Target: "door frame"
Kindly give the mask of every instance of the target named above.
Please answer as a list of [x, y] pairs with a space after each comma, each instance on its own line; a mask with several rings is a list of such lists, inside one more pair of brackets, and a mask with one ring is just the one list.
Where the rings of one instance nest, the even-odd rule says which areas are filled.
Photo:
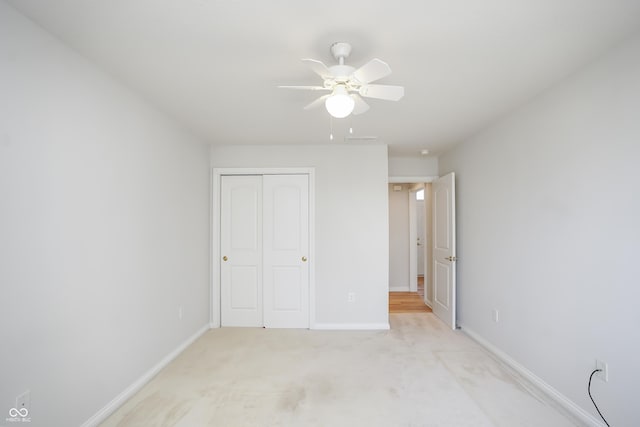
[[316, 315], [315, 258], [315, 168], [212, 168], [211, 177], [212, 186], [211, 191], [210, 222], [211, 228], [210, 251], [211, 255], [210, 262], [210, 328], [217, 328], [221, 327], [221, 302], [220, 293], [221, 289], [220, 278], [220, 237], [221, 179], [222, 175], [278, 175], [295, 174], [299, 175], [306, 174], [309, 178], [309, 310], [309, 328], [314, 329]]
[[[422, 259], [423, 267], [423, 277], [428, 275], [430, 268], [427, 266], [429, 255], [425, 247], [425, 243], [427, 240], [424, 235], [418, 236], [418, 207], [419, 203], [416, 199], [416, 193], [422, 189], [425, 193], [426, 198], [427, 188], [427, 184], [431, 184], [428, 182], [417, 182], [413, 183], [408, 183], [414, 187], [409, 188], [409, 279], [409, 292], [417, 292], [418, 266], [419, 262], [417, 242], [418, 237], [422, 237], [423, 255]], [[426, 212], [426, 200], [423, 200], [423, 231], [427, 234], [427, 221], [432, 214]], [[426, 300], [427, 296], [425, 281], [425, 304], [429, 305]], [[430, 235], [431, 230], [428, 230]]]
[[416, 240], [417, 242], [417, 229], [416, 196], [418, 189], [410, 188], [408, 192], [409, 194], [409, 202], [408, 200], [409, 208], [409, 292], [417, 292], [417, 249]]
[[[388, 176], [388, 184], [429, 184], [439, 178], [439, 176]], [[415, 242], [410, 241], [409, 244], [410, 256], [409, 254], [410, 282], [410, 289], [417, 290], [417, 263], [414, 259], [417, 252], [413, 251]], [[425, 277], [425, 290], [424, 301], [427, 306], [431, 307], [432, 301], [428, 299], [428, 294], [427, 287], [430, 282], [432, 285], [432, 277], [431, 266], [427, 266], [431, 258], [429, 254], [425, 248], [425, 269], [429, 277]], [[431, 245], [430, 237], [433, 232], [433, 224], [426, 223], [425, 226], [427, 231], [428, 241], [423, 244]], [[415, 216], [415, 199], [412, 206], [410, 204], [409, 215]], [[425, 189], [425, 209], [427, 209], [426, 198], [427, 198], [426, 187]], [[425, 218], [429, 219], [432, 214], [426, 212]], [[415, 281], [415, 288], [412, 287], [411, 280]], [[409, 203], [411, 203], [411, 189], [410, 192]], [[412, 222], [416, 220], [410, 219], [410, 228]], [[414, 270], [416, 277], [412, 279]]]

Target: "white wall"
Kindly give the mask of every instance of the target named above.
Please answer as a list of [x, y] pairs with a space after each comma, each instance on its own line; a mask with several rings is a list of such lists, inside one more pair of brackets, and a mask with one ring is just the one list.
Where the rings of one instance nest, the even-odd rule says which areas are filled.
[[[608, 383], [594, 381], [593, 392], [610, 424], [616, 426], [640, 426], [640, 406], [637, 402], [640, 367], [637, 360], [640, 356], [640, 311], [637, 307], [640, 296], [640, 166], [640, 36], [626, 45], [547, 92], [480, 135], [468, 141], [440, 159], [441, 174], [453, 171], [457, 173], [459, 312], [459, 322], [503, 351], [592, 415], [598, 417], [587, 395], [586, 384], [597, 357], [609, 363], [610, 379]], [[500, 310], [500, 323], [491, 322], [493, 308]]]
[[432, 156], [423, 156], [403, 157], [389, 157], [389, 177], [423, 177], [438, 176], [438, 157]]
[[[0, 420], [6, 418], [18, 394], [31, 390], [31, 426], [73, 426], [82, 424], [155, 364], [208, 323], [209, 269], [209, 149], [67, 48], [0, 1]], [[178, 321], [177, 306], [183, 305], [184, 320]]]
[[[382, 145], [366, 146], [322, 145], [302, 146], [214, 146], [211, 151], [211, 163], [214, 168], [235, 168], [314, 167], [316, 184], [315, 191], [315, 221], [316, 323], [327, 325], [367, 324], [372, 326], [388, 324], [388, 241], [387, 147]], [[356, 300], [350, 304], [347, 300], [348, 292], [356, 292]]]
[[[409, 271], [410, 253], [409, 224], [409, 185], [405, 184], [389, 184], [389, 250], [389, 289], [392, 291], [409, 291], [410, 282]], [[397, 185], [403, 186], [401, 191], [394, 191], [393, 187]]]

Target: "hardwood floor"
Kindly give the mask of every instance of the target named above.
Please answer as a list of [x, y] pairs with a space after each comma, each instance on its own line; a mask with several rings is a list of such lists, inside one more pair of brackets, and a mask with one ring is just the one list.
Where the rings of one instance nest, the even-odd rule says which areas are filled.
[[431, 310], [424, 302], [424, 280], [422, 277], [418, 277], [418, 292], [389, 292], [389, 313], [410, 313], [431, 312]]

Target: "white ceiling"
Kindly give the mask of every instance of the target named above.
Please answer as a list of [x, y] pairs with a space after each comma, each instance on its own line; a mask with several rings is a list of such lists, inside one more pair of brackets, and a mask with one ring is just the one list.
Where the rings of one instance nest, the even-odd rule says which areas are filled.
[[[485, 127], [505, 113], [589, 62], [640, 28], [640, 0], [471, 0], [319, 1], [283, 0], [264, 1], [230, 0], [14, 0], [9, 3], [75, 49], [213, 144], [295, 144], [344, 143], [347, 124], [352, 125], [356, 136], [376, 136], [389, 146], [391, 156], [419, 155], [419, 149], [426, 148], [436, 154]], [[332, 65], [329, 45], [336, 41], [350, 41], [354, 50], [346, 63], [358, 67], [376, 56], [389, 64], [394, 73], [376, 83], [405, 85], [405, 97], [398, 102], [368, 100], [371, 110], [351, 119], [333, 120], [335, 141], [329, 142], [330, 120], [324, 108], [304, 112], [302, 107], [317, 97], [319, 93], [276, 89], [279, 84], [312, 85], [322, 81], [298, 59], [311, 57]]]

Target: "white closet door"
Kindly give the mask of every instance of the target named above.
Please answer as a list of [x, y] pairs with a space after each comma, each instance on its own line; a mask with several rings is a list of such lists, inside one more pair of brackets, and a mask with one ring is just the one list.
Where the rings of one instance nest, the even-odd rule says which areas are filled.
[[276, 328], [309, 328], [309, 216], [308, 175], [264, 175], [263, 180], [263, 262], [264, 274], [263, 278], [264, 292], [264, 326]]
[[221, 183], [221, 270], [221, 326], [251, 326], [258, 327], [263, 325], [262, 264], [262, 176], [222, 176]]

